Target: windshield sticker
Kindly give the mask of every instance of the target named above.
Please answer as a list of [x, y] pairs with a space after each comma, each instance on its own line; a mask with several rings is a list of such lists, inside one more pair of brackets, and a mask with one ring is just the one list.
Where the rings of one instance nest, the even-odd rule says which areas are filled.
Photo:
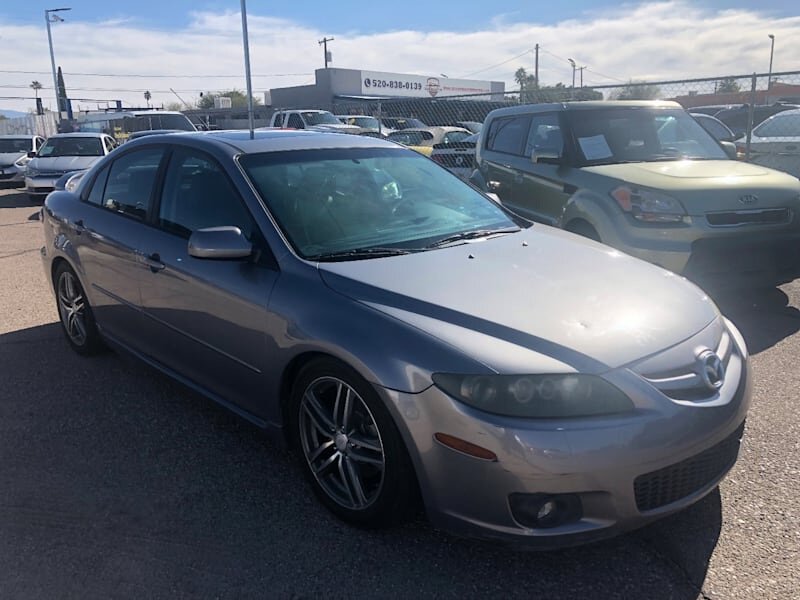
[[594, 136], [578, 138], [578, 141], [582, 151], [587, 160], [598, 160], [612, 157], [612, 152], [603, 134], [599, 134]]

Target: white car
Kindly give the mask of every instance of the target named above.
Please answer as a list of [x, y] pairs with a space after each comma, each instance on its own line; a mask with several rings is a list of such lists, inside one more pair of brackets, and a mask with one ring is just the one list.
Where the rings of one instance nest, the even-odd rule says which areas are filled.
[[297, 129], [303, 129], [315, 131], [324, 131], [344, 133], [355, 133], [359, 132], [361, 128], [354, 125], [349, 125], [344, 123], [331, 113], [325, 110], [310, 109], [306, 110], [280, 110], [274, 113], [270, 122], [270, 127]]
[[[792, 109], [774, 115], [755, 127], [751, 135], [750, 158], [751, 162], [782, 171], [800, 178], [800, 109]], [[737, 147], [741, 151], [746, 143], [746, 137], [737, 141]]]
[[65, 133], [51, 136], [28, 163], [25, 173], [25, 185], [28, 196], [32, 198], [44, 197], [55, 188], [55, 183], [66, 173], [86, 170], [101, 158], [111, 152], [118, 145], [112, 136], [100, 133]]
[[0, 183], [23, 183], [26, 166], [30, 159], [28, 153], [37, 152], [46, 140], [38, 135], [0, 135]]

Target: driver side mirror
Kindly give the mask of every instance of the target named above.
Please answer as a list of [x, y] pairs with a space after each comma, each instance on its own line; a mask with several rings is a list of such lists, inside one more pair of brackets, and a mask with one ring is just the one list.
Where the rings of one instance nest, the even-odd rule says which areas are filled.
[[736, 144], [730, 141], [719, 141], [720, 144], [728, 157], [732, 159], [737, 159], [737, 153]]
[[534, 164], [540, 163], [545, 164], [553, 164], [558, 165], [562, 164], [562, 158], [561, 153], [554, 148], [542, 148], [540, 149], [535, 149], [531, 155], [531, 159]]
[[29, 159], [35, 158], [37, 156], [37, 152], [35, 151], [28, 151], [26, 154]]
[[199, 229], [192, 233], [188, 242], [188, 254], [193, 257], [204, 259], [234, 259], [247, 258], [253, 254], [253, 246], [244, 236], [239, 228], [234, 226], [222, 226]]

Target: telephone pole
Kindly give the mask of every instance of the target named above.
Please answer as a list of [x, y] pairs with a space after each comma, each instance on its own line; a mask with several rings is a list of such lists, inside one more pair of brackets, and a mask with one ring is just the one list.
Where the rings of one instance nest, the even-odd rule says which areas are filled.
[[586, 70], [586, 66], [582, 66], [577, 68], [580, 72], [580, 87], [583, 88], [583, 72], [585, 68]]
[[538, 42], [535, 46], [535, 71], [534, 75], [535, 85], [538, 90], [539, 84], [539, 46]]
[[317, 43], [323, 46], [324, 54], [324, 64], [326, 69], [328, 68], [328, 64], [330, 60], [330, 57], [327, 48], [327, 42], [334, 41], [333, 37], [329, 38], [325, 37]]

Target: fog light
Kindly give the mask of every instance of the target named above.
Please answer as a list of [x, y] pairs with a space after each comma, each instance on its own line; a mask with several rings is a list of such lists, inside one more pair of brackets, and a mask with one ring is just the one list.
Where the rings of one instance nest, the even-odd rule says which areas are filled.
[[575, 522], [582, 518], [582, 504], [580, 498], [577, 494], [548, 494], [544, 493], [532, 494], [513, 493], [509, 497], [509, 503], [514, 519], [525, 527], [540, 529], [552, 528]]

